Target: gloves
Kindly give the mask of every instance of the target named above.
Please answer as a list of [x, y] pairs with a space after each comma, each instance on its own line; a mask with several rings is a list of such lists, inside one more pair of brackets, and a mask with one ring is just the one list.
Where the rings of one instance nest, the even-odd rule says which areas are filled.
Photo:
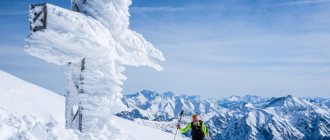
[[180, 124], [175, 125], [177, 126], [177, 129], [180, 129], [180, 127], [181, 129]]

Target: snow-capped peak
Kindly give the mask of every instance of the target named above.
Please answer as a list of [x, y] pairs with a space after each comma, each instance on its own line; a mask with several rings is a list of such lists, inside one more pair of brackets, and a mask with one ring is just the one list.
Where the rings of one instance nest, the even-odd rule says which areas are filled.
[[280, 108], [289, 110], [310, 109], [314, 109], [319, 108], [313, 104], [309, 102], [304, 99], [295, 97], [291, 95], [289, 95], [285, 97], [272, 98], [272, 99], [268, 101], [268, 103], [264, 105], [264, 108], [280, 107]]

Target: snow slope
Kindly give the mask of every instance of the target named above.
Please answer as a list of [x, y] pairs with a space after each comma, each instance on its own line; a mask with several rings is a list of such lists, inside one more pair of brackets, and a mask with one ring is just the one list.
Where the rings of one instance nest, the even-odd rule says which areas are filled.
[[61, 96], [46, 89], [42, 88], [20, 79], [3, 71], [0, 70], [0, 108], [2, 108], [16, 116], [20, 116], [27, 115], [37, 116], [43, 120], [48, 122], [52, 122], [57, 124], [64, 129], [65, 120], [64, 119], [64, 98]]
[[[165, 140], [174, 139], [174, 134], [164, 132], [158, 129], [156, 129], [138, 124], [129, 120], [118, 117], [114, 117], [114, 120], [121, 125], [121, 129], [126, 131], [126, 132], [137, 140], [156, 140], [154, 139], [161, 140]], [[176, 139], [179, 140], [188, 140], [188, 138], [184, 138], [181, 134], [178, 134]]]
[[[64, 129], [65, 120], [64, 119], [64, 97], [45, 89], [32, 84], [0, 70], [0, 140], [5, 139], [20, 140], [24, 139], [43, 140], [45, 139], [76, 140], [105, 139], [107, 138], [100, 136], [96, 138], [88, 134], [82, 134], [78, 131], [74, 130]], [[119, 128], [118, 132], [125, 134], [129, 140], [155, 140], [153, 139], [164, 140], [173, 139], [173, 134], [168, 133], [127, 120], [118, 117], [114, 117], [110, 122]], [[187, 138], [178, 135], [177, 140], [184, 140]], [[122, 140], [121, 138], [117, 138], [118, 140]]]
[[[81, 140], [100, 139], [98, 138], [92, 138], [87, 135], [82, 134], [75, 130], [63, 129], [59, 128], [51, 123], [43, 123], [42, 120], [30, 115], [24, 115], [21, 117], [14, 116], [13, 114], [9, 113], [2, 109], [0, 109], [0, 140], [8, 140], [6, 139], [15, 140], [30, 140], [28, 139], [37, 140], [42, 140], [47, 139], [54, 140], [52, 139], [67, 140]], [[169, 133], [164, 132], [160, 130], [141, 125], [131, 121], [118, 117], [114, 117], [113, 120], [124, 134], [126, 134], [129, 140], [153, 140], [155, 139], [160, 140], [164, 140], [173, 139], [174, 135]], [[189, 140], [181, 136], [177, 136], [177, 140]]]

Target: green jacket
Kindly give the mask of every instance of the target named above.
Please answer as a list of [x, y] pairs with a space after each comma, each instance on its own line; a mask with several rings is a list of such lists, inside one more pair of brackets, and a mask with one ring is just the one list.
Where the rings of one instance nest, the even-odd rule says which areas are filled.
[[[207, 129], [204, 123], [201, 123], [199, 120], [198, 122], [198, 126], [202, 125], [202, 130], [204, 134], [204, 136], [208, 137]], [[182, 128], [178, 129], [182, 132], [180, 133], [185, 133], [191, 129], [191, 127], [192, 123], [188, 123], [188, 125], [184, 128]]]

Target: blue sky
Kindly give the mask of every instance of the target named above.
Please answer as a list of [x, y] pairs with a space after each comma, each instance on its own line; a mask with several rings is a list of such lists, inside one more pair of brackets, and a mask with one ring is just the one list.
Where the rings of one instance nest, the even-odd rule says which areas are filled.
[[[131, 14], [131, 28], [142, 34], [159, 49], [163, 51], [167, 61], [161, 64], [165, 69], [162, 73], [146, 67], [127, 67], [125, 73], [128, 78], [124, 86], [124, 94], [130, 93], [145, 89], [155, 90], [160, 92], [171, 91], [183, 94], [195, 94], [214, 97], [251, 94], [265, 96], [280, 96], [290, 94], [297, 96], [313, 96], [330, 97], [330, 0], [294, 0], [288, 1], [280, 0], [141, 0], [134, 0], [130, 10]], [[23, 51], [24, 39], [29, 34], [29, 26], [27, 13], [29, 3], [47, 2], [69, 8], [70, 0], [3, 0], [0, 12], [0, 69], [26, 80], [59, 93], [65, 93], [65, 86], [64, 67], [50, 64], [28, 55]]]

